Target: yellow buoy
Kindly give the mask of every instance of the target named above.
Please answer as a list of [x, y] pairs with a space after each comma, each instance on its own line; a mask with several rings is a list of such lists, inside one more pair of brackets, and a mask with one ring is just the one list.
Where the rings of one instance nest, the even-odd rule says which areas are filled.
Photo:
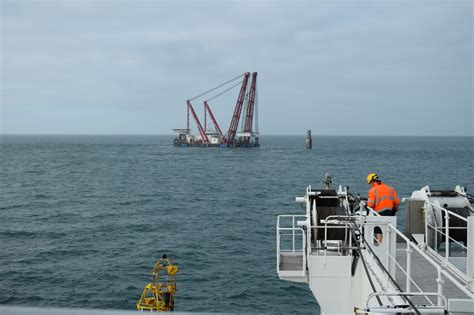
[[178, 271], [178, 267], [172, 263], [170, 259], [164, 254], [162, 258], [157, 261], [152, 272], [152, 282], [147, 284], [144, 289], [139, 302], [137, 304], [137, 310], [145, 310], [165, 312], [174, 311], [174, 297], [176, 290], [176, 275]]

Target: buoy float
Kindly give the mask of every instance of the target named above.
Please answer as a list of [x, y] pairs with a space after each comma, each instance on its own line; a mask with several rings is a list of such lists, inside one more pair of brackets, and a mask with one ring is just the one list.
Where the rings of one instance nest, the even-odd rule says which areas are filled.
[[146, 285], [139, 301], [137, 304], [137, 309], [141, 311], [145, 310], [165, 312], [173, 311], [175, 300], [174, 296], [176, 291], [176, 275], [178, 271], [178, 267], [174, 264], [171, 261], [166, 255], [163, 255], [156, 263], [153, 268], [152, 275], [152, 281]]

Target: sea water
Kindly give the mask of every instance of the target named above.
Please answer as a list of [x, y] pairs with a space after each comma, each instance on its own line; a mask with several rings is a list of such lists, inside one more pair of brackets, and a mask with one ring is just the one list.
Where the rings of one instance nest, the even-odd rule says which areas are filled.
[[[0, 304], [51, 307], [134, 309], [144, 287], [151, 279], [151, 268], [164, 253], [179, 265], [176, 300], [176, 311], [289, 313], [293, 312], [318, 313], [319, 309], [307, 285], [281, 281], [276, 274], [276, 219], [278, 214], [302, 214], [305, 210], [293, 201], [295, 196], [303, 196], [307, 185], [321, 188], [325, 172], [332, 173], [334, 186], [349, 186], [351, 192], [365, 196], [368, 188], [365, 179], [368, 173], [377, 172], [382, 180], [395, 187], [400, 197], [408, 197], [412, 191], [428, 184], [433, 188], [452, 189], [457, 184], [474, 188], [473, 137], [313, 137], [313, 150], [305, 150], [305, 136], [261, 136], [261, 148], [174, 148], [171, 136], [9, 136], [0, 136]], [[403, 226], [403, 206], [399, 212], [399, 225]]]

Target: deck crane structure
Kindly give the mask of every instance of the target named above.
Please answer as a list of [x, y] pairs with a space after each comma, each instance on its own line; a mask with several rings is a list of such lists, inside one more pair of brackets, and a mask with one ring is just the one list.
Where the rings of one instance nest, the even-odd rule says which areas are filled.
[[[174, 146], [186, 147], [190, 146], [195, 147], [259, 147], [257, 115], [255, 115], [258, 105], [256, 101], [257, 89], [257, 73], [246, 72], [211, 89], [197, 95], [187, 100], [187, 120], [185, 129], [174, 129], [178, 134], [174, 140]], [[209, 104], [209, 102], [230, 91], [240, 85], [240, 89], [234, 109], [229, 127], [225, 135], [222, 131]], [[204, 127], [201, 123], [197, 115], [191, 102], [195, 100], [211, 93], [216, 92], [218, 93], [208, 98], [203, 102], [204, 112]], [[190, 124], [190, 115], [192, 116], [198, 131], [199, 135], [196, 136], [191, 133]], [[215, 131], [208, 130], [207, 116], [209, 115], [215, 130]], [[237, 131], [243, 111], [245, 112], [239, 132]]]
[[234, 111], [230, 125], [230, 126], [226, 134], [225, 139], [226, 143], [230, 143], [234, 142], [236, 133], [237, 133], [238, 123], [239, 123], [243, 105], [245, 96], [246, 94], [248, 81], [250, 74], [249, 72], [244, 73], [244, 77], [240, 91]]
[[205, 144], [209, 143], [209, 141], [204, 129], [203, 128], [198, 118], [190, 101], [189, 99], [187, 102], [187, 129], [190, 130], [189, 127], [189, 113], [191, 112], [192, 115], [195, 121], [197, 126], [202, 140]]
[[246, 115], [244, 129], [243, 142], [245, 143], [249, 143], [252, 131], [253, 117], [254, 113], [254, 109], [256, 90], [256, 86], [257, 74], [255, 71], [252, 75], [252, 80], [250, 90], [249, 98], [248, 102]]
[[205, 113], [205, 128], [206, 130], [206, 125], [207, 115], [208, 113], [213, 123], [216, 130], [221, 138], [224, 138], [224, 136], [211, 110], [208, 104], [208, 101], [204, 101]]

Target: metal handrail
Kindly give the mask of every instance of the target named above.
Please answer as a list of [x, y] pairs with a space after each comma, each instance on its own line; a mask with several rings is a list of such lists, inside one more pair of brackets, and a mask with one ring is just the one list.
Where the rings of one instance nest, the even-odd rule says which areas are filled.
[[[416, 295], [423, 296], [434, 306], [427, 296], [431, 295], [438, 296], [438, 306], [446, 308], [446, 299], [443, 294], [443, 290], [442, 283], [444, 282], [441, 278], [442, 274], [452, 282], [467, 295], [473, 299], [473, 295], [447, 273], [446, 271], [442, 270], [440, 266], [433, 261], [424, 253], [400, 231], [390, 223], [386, 222], [386, 225], [388, 229], [393, 231], [401, 237], [407, 244], [407, 272], [404, 271], [407, 279], [407, 293], [400, 292], [389, 294], [385, 292], [377, 292], [369, 297], [380, 295], [396, 295], [403, 296]], [[410, 292], [411, 282], [421, 291], [418, 285], [413, 280], [411, 276], [411, 248], [415, 248], [416, 251], [431, 264], [435, 267], [438, 273], [437, 281], [438, 285], [438, 293]], [[325, 239], [327, 239], [327, 232], [328, 216], [325, 223]], [[381, 216], [368, 206], [367, 209], [377, 216]], [[394, 259], [389, 252], [390, 259]], [[337, 227], [328, 227], [332, 229]], [[400, 268], [402, 267], [398, 264]]]
[[[465, 246], [451, 237], [450, 234], [450, 230], [460, 228], [458, 227], [450, 227], [450, 216], [456, 217], [462, 221], [464, 221], [466, 225], [465, 229], [467, 230], [468, 220], [462, 216], [455, 213], [428, 200], [427, 199], [426, 204], [431, 207], [439, 210], [444, 213], [445, 226], [440, 228], [445, 230], [445, 233], [439, 230], [438, 225], [434, 226], [430, 224], [425, 219], [425, 230], [427, 235], [428, 229], [429, 228], [433, 229], [435, 232], [435, 242], [437, 245], [438, 239], [438, 233], [445, 236], [445, 250], [444, 257], [438, 252], [438, 248], [432, 248], [430, 247], [440, 260], [444, 260], [445, 264], [455, 273], [461, 272], [462, 278], [466, 278], [466, 273], [459, 271], [457, 267], [453, 265], [449, 260], [450, 254], [450, 242], [455, 242], [463, 248], [467, 250], [467, 246]], [[465, 227], [459, 227], [463, 229]]]
[[[388, 257], [392, 259], [397, 267], [401, 270], [406, 277], [406, 292], [415, 293], [417, 292], [411, 292], [411, 287], [410, 283], [413, 283], [414, 285], [418, 290], [418, 292], [422, 293], [423, 291], [414, 280], [411, 276], [408, 275], [408, 274], [398, 262], [395, 257], [393, 257], [387, 250], [387, 253]], [[425, 297], [425, 298], [430, 304], [434, 306], [433, 302], [426, 296]], [[382, 244], [374, 237], [374, 240], [380, 245]], [[411, 254], [411, 250], [407, 250], [407, 254], [410, 251]], [[409, 269], [408, 265], [408, 261], [407, 264], [407, 270]], [[410, 269], [411, 271], [411, 266]]]
[[[411, 248], [413, 248], [426, 260], [436, 269], [437, 269], [438, 275], [437, 281], [438, 285], [438, 291], [441, 292], [443, 291], [441, 274], [443, 275], [448, 279], [458, 288], [470, 298], [474, 300], [474, 294], [468, 290], [453, 277], [445, 270], [439, 265], [435, 262], [425, 253], [417, 246], [411, 241], [399, 230], [391, 224], [387, 222], [387, 226], [389, 227], [407, 243], [407, 274], [407, 278], [411, 278], [411, 269], [412, 268], [408, 267], [411, 262]], [[438, 206], [434, 205], [436, 207], [440, 208], [448, 213], [452, 213], [454, 216], [458, 217], [467, 222], [468, 220], [448, 210]], [[369, 212], [377, 216], [381, 215], [371, 208], [367, 206], [365, 202], [361, 201], [361, 203], [365, 205]], [[407, 290], [409, 293], [409, 279], [407, 282]], [[438, 299], [438, 305], [440, 302]]]
[[[474, 294], [468, 290], [461, 284], [450, 274], [445, 270], [430, 257], [416, 245], [410, 240], [400, 231], [391, 224], [389, 222], [387, 225], [399, 236], [406, 242], [407, 246], [407, 262], [411, 258], [411, 254], [408, 250], [414, 249], [419, 254], [437, 270], [438, 276], [436, 280], [438, 284], [438, 293], [442, 294], [443, 290], [442, 280], [441, 276], [443, 275], [448, 279], [459, 289], [469, 297], [469, 298], [474, 299]], [[411, 271], [408, 267], [408, 262], [407, 264], [407, 276], [411, 277]], [[440, 301], [437, 302], [440, 304]]]
[[[474, 299], [474, 294], [468, 290], [461, 284], [450, 275], [447, 271], [443, 269], [426, 254], [417, 246], [413, 245], [413, 242], [408, 239], [404, 234], [391, 224], [388, 222], [388, 226], [396, 232], [407, 244], [407, 273], [412, 270], [408, 266], [408, 264], [411, 260], [411, 251], [410, 247], [414, 248], [414, 249], [434, 267], [437, 269], [438, 273], [438, 290], [442, 292], [442, 282], [441, 275], [443, 275], [453, 283], [457, 287], [468, 296], [472, 299]], [[451, 237], [449, 235], [449, 215], [452, 215], [466, 222], [467, 224], [467, 219], [453, 212], [435, 204], [429, 201], [425, 201], [430, 205], [443, 211], [448, 215], [445, 215], [447, 231], [448, 231], [447, 236], [448, 241]], [[377, 216], [381, 216], [376, 211], [369, 207], [362, 201], [361, 201], [371, 213]], [[446, 245], [446, 249], [447, 247], [445, 260], [449, 263], [448, 259], [449, 255], [449, 240]], [[410, 283], [407, 280], [407, 289]], [[425, 222], [425, 225], [429, 224]], [[411, 278], [411, 275], [408, 276]]]
[[436, 307], [441, 307], [446, 308], [447, 306], [447, 300], [445, 296], [439, 293], [431, 292], [376, 292], [369, 294], [366, 301], [366, 308], [369, 308], [369, 302], [373, 297], [380, 296], [438, 296], [438, 298], [442, 299], [444, 303], [443, 305], [439, 305]]
[[361, 204], [365, 206], [365, 208], [369, 211], [367, 212], [371, 213], [376, 216], [382, 216], [379, 213], [370, 207], [369, 207], [365, 201], [360, 201]]
[[[302, 235], [302, 244], [301, 249], [303, 261], [302, 269], [303, 273], [306, 270], [307, 260], [305, 253], [306, 245], [306, 235], [303, 228], [295, 226], [295, 217], [302, 217], [306, 218], [306, 215], [297, 215], [279, 215], [277, 218], [277, 269], [279, 272], [280, 264], [280, 252], [291, 252], [289, 251], [285, 251], [280, 249], [281, 237], [280, 239], [281, 234], [280, 231], [292, 231], [292, 233], [286, 235], [292, 235], [292, 251], [290, 251], [294, 253], [296, 252], [295, 243], [296, 239], [296, 235]], [[286, 218], [292, 218], [292, 228], [286, 227], [280, 227], [280, 218]], [[300, 233], [296, 234], [295, 231], [300, 231]]]
[[462, 216], [457, 214], [434, 203], [429, 201], [424, 201], [426, 202], [431, 206], [439, 209], [445, 212], [462, 220], [466, 222], [467, 224], [468, 220]]
[[[449, 235], [449, 234], [442, 232], [443, 228], [439, 228], [428, 223], [426, 223], [426, 225], [436, 231], [436, 233], [439, 233], [445, 236], [462, 247], [467, 250], [467, 246], [459, 242], [450, 236]], [[467, 230], [467, 227], [452, 227], [448, 229], [463, 229]]]
[[[388, 228], [395, 232], [399, 236], [406, 242], [407, 250], [407, 272], [405, 273], [406, 277], [406, 291], [410, 293], [411, 273], [411, 253], [413, 248], [427, 261], [437, 270], [438, 277], [436, 278], [438, 289], [438, 295], [443, 296], [443, 282], [442, 275], [448, 279], [459, 289], [470, 298], [474, 300], [474, 294], [467, 289], [460, 283], [450, 274], [445, 270], [441, 266], [435, 262], [425, 253], [417, 246], [403, 234], [403, 233], [390, 223], [386, 223]], [[438, 297], [438, 306], [441, 306], [442, 299]]]
[[[278, 215], [277, 220], [277, 227], [278, 231], [287, 229], [289, 228], [280, 228], [280, 217], [282, 218], [289, 217], [287, 218], [292, 218], [292, 228], [289, 229], [292, 230], [293, 252], [295, 251], [295, 236], [296, 238], [295, 230], [293, 230], [295, 227], [295, 218], [298, 217], [302, 217], [306, 218], [306, 215], [302, 215], [299, 214], [295, 215]], [[302, 233], [304, 233], [303, 231]]]
[[[290, 228], [278, 228], [278, 231], [292, 231], [292, 233], [284, 234], [279, 233], [280, 236], [290, 236], [290, 234], [293, 238], [292, 247], [293, 248], [292, 251], [295, 252], [295, 248], [296, 242], [295, 244], [296, 235], [302, 235], [304, 236], [305, 234], [302, 228], [298, 227], [294, 227]], [[297, 234], [295, 232], [297, 231], [299, 230], [302, 232]]]
[[[328, 226], [329, 229], [346, 229], [349, 227], [345, 225], [341, 225], [339, 226]], [[323, 225], [311, 225], [310, 228], [325, 228], [325, 226]]]

